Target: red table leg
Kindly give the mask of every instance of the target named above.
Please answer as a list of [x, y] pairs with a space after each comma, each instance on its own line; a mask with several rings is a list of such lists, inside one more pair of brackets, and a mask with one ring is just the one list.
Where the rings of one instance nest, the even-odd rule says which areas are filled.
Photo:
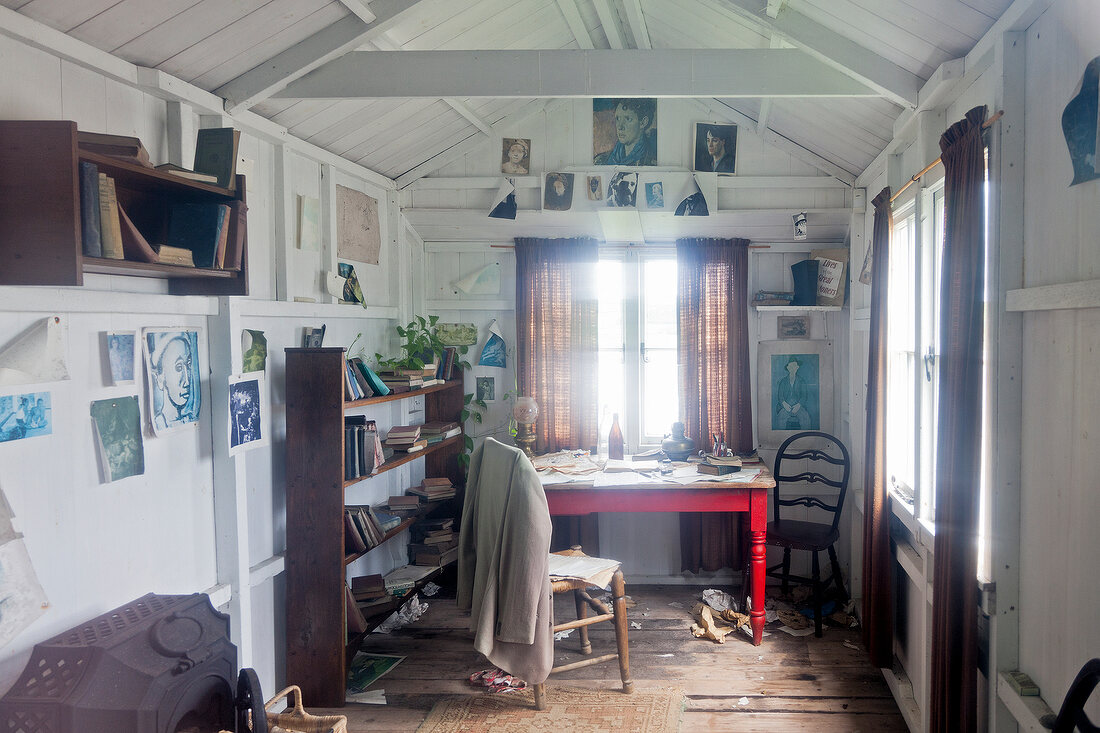
[[767, 514], [767, 492], [755, 492], [751, 502], [750, 519], [750, 550], [752, 570], [752, 608], [750, 612], [750, 622], [753, 632], [753, 645], [761, 645], [765, 619], [766, 536]]

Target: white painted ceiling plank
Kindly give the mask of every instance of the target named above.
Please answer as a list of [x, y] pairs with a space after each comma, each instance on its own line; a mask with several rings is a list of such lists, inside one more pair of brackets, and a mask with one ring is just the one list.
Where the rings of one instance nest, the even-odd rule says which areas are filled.
[[368, 24], [352, 14], [346, 17], [220, 87], [215, 92], [226, 99], [226, 110], [231, 112], [250, 107], [260, 100], [268, 98], [294, 80], [329, 61], [355, 49], [376, 35], [383, 33], [387, 28], [416, 7], [422, 0], [375, 0], [373, 10], [376, 16], [375, 22]]
[[[425, 6], [425, 15], [395, 25], [388, 35], [391, 40], [406, 50], [428, 50], [448, 48], [463, 48], [463, 45], [455, 45], [457, 39], [472, 31], [480, 35], [483, 42], [488, 38], [503, 38], [518, 30], [522, 32], [523, 24], [519, 22], [530, 9], [529, 4], [507, 0], [480, 0], [474, 3], [450, 2], [435, 2]], [[519, 11], [518, 17], [510, 14]]]
[[[513, 51], [447, 51], [353, 52], [305, 75], [273, 96], [286, 98], [473, 97], [513, 97], [658, 96], [679, 97], [702, 96], [743, 97], [784, 96], [879, 96], [869, 87], [795, 49], [697, 49], [661, 50]], [[411, 66], [419, 71], [413, 78], [406, 72]]]
[[621, 49], [625, 48], [621, 31], [619, 27], [618, 20], [608, 0], [592, 0], [599, 18], [604, 33], [608, 40], [609, 47], [612, 49]]
[[377, 15], [373, 12], [369, 6], [369, 0], [340, 0], [341, 3], [353, 14], [365, 23], [369, 24], [374, 23], [377, 19]]
[[223, 0], [202, 0], [191, 7], [130, 40], [111, 52], [138, 65], [155, 67], [210, 35], [213, 29], [219, 29], [231, 25], [263, 5], [268, 0], [244, 0], [228, 3]]
[[29, 18], [45, 24], [63, 32], [67, 32], [115, 4], [118, 0], [69, 0], [65, 2], [59, 2], [55, 0], [31, 0], [33, 1], [19, 7], [19, 12]]
[[[768, 24], [772, 31], [799, 48], [803, 48], [831, 66], [861, 82], [867, 84], [903, 106], [911, 107], [916, 105], [918, 91], [923, 83], [923, 79], [837, 33], [829, 31], [816, 22], [801, 14], [789, 9], [779, 17]], [[766, 0], [726, 0], [727, 4], [742, 11], [748, 18], [759, 19], [766, 11]]]
[[579, 47], [583, 49], [593, 49], [595, 46], [581, 16], [576, 0], [557, 0], [557, 4], [573, 35]]
[[69, 34], [96, 47], [114, 52], [127, 42], [193, 6], [197, 0], [167, 0], [151, 3], [146, 0], [121, 0], [100, 13], [68, 31]]
[[[770, 114], [772, 102], [771, 98], [765, 98], [761, 100], [756, 129], [757, 134], [763, 134], [768, 127], [768, 118]], [[774, 19], [780, 10], [785, 6], [786, 0], [779, 0], [775, 1], [773, 6], [773, 0], [768, 0], [768, 15]], [[782, 46], [783, 42], [781, 38], [778, 34], [773, 34], [769, 41], [769, 47], [774, 48], [778, 48]]]
[[642, 9], [640, 4], [640, 0], [622, 0], [623, 5], [631, 31], [634, 37], [636, 49], [652, 49], [652, 44], [651, 39]]
[[710, 3], [690, 0], [682, 4], [658, 3], [650, 6], [646, 13], [651, 40], [658, 48], [769, 48], [769, 38], [758, 25], [747, 23], [731, 12], [722, 8], [716, 8]]
[[787, 0], [767, 0], [766, 13], [769, 17], [773, 19], [777, 18], [779, 14], [787, 6]]
[[[478, 135], [470, 137], [446, 151], [418, 165], [394, 179], [399, 190], [412, 182], [427, 175], [489, 142], [483, 136]], [[518, 113], [493, 125], [494, 129], [504, 128], [521, 122], [542, 111], [548, 102], [544, 99], [534, 100]]]

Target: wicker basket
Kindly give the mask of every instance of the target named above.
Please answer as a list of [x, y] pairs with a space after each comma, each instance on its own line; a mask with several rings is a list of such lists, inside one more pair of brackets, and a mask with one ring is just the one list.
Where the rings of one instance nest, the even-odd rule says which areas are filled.
[[[265, 706], [268, 725], [272, 733], [337, 733], [347, 733], [347, 718], [342, 715], [315, 715], [307, 713], [303, 708], [301, 690], [297, 685], [291, 685], [280, 692], [268, 701]], [[284, 698], [291, 699], [292, 709], [276, 714], [269, 711]]]

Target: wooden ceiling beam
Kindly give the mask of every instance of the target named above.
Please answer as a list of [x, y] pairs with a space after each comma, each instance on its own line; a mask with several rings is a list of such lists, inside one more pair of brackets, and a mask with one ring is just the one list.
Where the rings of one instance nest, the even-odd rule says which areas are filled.
[[622, 0], [625, 13], [632, 33], [635, 41], [635, 48], [640, 49], [652, 49], [652, 42], [640, 3], [640, 0]]
[[832, 31], [788, 6], [771, 19], [769, 10], [774, 4], [769, 0], [723, 0], [725, 5], [765, 33], [777, 34], [787, 42], [811, 54], [831, 67], [852, 78], [875, 89], [881, 95], [906, 108], [915, 107], [923, 79], [840, 34]]
[[313, 71], [271, 96], [282, 98], [326, 98], [331, 99], [477, 97], [499, 98], [636, 96], [641, 97], [879, 97], [875, 90], [816, 60], [799, 49], [717, 49], [597, 50], [389, 51], [364, 51], [349, 53]]
[[557, 0], [557, 4], [578, 45], [582, 49], [591, 49], [595, 48], [592, 38], [585, 25], [576, 2], [576, 0]]
[[228, 82], [214, 92], [225, 99], [225, 111], [231, 114], [249, 108], [270, 97], [298, 78], [355, 49], [383, 33], [426, 0], [374, 0], [368, 11], [374, 16], [373, 22], [366, 22], [354, 12]]
[[614, 11], [611, 7], [609, 0], [593, 0], [594, 6], [611, 49], [623, 49], [625, 46], [618, 20]]

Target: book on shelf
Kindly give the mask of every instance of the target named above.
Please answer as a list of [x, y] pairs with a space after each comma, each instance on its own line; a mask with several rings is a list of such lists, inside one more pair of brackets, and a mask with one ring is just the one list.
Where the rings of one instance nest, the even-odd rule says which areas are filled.
[[454, 520], [453, 517], [439, 517], [421, 520], [416, 526], [423, 534], [431, 531], [438, 531], [447, 529], [453, 527]]
[[368, 431], [362, 426], [353, 426], [356, 438], [357, 450], [358, 471], [360, 477], [370, 476], [374, 471], [374, 447], [373, 440], [368, 440]]
[[122, 246], [125, 259], [132, 261], [154, 263], [158, 262], [158, 256], [156, 252], [130, 219], [123, 208], [119, 205], [118, 210], [119, 222], [121, 229]]
[[419, 566], [438, 567], [442, 567], [457, 559], [459, 549], [457, 545], [437, 554], [433, 553], [419, 552], [411, 553], [415, 564]]
[[197, 134], [193, 171], [214, 175], [218, 186], [231, 190], [235, 188], [236, 157], [239, 144], [239, 131], [233, 128], [205, 128], [199, 130]]
[[395, 451], [403, 451], [407, 453], [412, 453], [421, 451], [428, 446], [428, 441], [425, 439], [421, 439], [410, 444], [392, 445]]
[[428, 501], [431, 501], [454, 497], [456, 494], [455, 488], [426, 489], [417, 485], [416, 487], [410, 487], [407, 492], [423, 497]]
[[447, 541], [435, 543], [413, 542], [409, 543], [409, 551], [410, 555], [417, 553], [433, 554], [437, 555], [441, 554], [458, 545], [458, 538], [457, 535]]
[[428, 576], [432, 572], [433, 568], [420, 566], [406, 565], [395, 569], [385, 576], [384, 580], [387, 591], [393, 594], [397, 591], [406, 591], [416, 586], [417, 582]]
[[156, 251], [158, 261], [162, 264], [168, 264], [191, 267], [195, 266], [192, 252], [188, 249], [166, 245], [161, 245]]
[[344, 510], [346, 514], [349, 514], [361, 535], [367, 548], [370, 549], [378, 545], [382, 540], [384, 534], [376, 524], [370, 514], [367, 505], [347, 505]]
[[400, 525], [403, 520], [401, 516], [393, 514], [383, 509], [379, 506], [369, 506], [368, 511], [372, 519], [377, 525], [383, 533], [387, 533]]
[[355, 427], [345, 427], [344, 433], [345, 437], [344, 454], [344, 473], [346, 481], [360, 477], [358, 467], [358, 453]]
[[247, 231], [247, 206], [242, 200], [228, 201], [229, 211], [229, 227], [227, 233], [227, 237], [222, 257], [218, 264], [223, 269], [238, 271], [242, 269]]
[[453, 429], [461, 427], [456, 421], [447, 421], [438, 420], [434, 421], [428, 421], [421, 425], [421, 435], [430, 434], [443, 434]]
[[390, 393], [389, 389], [380, 378], [361, 358], [355, 357], [350, 360], [357, 369], [362, 375], [370, 387], [373, 393], [378, 396], [384, 396]]
[[349, 511], [344, 511], [345, 535], [345, 551], [349, 553], [359, 553], [364, 552], [368, 549], [365, 541], [355, 521]]
[[352, 634], [358, 634], [366, 632], [368, 625], [366, 619], [356, 603], [351, 589], [345, 582], [345, 596], [347, 627], [347, 633]]
[[375, 394], [369, 383], [363, 373], [353, 364], [351, 360], [346, 361], [346, 367], [359, 386], [362, 393], [368, 398], [374, 396]]
[[421, 543], [427, 545], [446, 544], [457, 540], [457, 532], [449, 531], [442, 534], [424, 536]]
[[420, 509], [420, 497], [413, 495], [402, 495], [400, 496], [390, 496], [387, 502], [387, 506], [390, 511], [407, 511]]
[[96, 257], [102, 257], [101, 232], [101, 217], [99, 201], [99, 188], [98, 167], [93, 163], [83, 161], [79, 163], [80, 173], [80, 197], [82, 252], [85, 256]]
[[351, 587], [352, 593], [357, 601], [369, 600], [375, 598], [384, 597], [386, 594], [384, 580], [382, 574], [369, 574], [371, 575], [357, 576], [353, 577], [351, 581]]
[[386, 443], [392, 445], [396, 443], [410, 443], [414, 442], [420, 438], [420, 425], [395, 425], [388, 431], [386, 439]]
[[152, 168], [148, 152], [138, 137], [81, 131], [77, 131], [77, 145], [80, 150], [123, 159], [133, 162], [143, 167]]
[[358, 382], [355, 378], [353, 372], [353, 368], [345, 362], [344, 366], [344, 370], [346, 393], [347, 400], [359, 400], [367, 396], [362, 390]]
[[458, 348], [454, 346], [449, 346], [444, 348], [444, 354], [441, 363], [441, 367], [438, 376], [446, 381], [452, 379], [455, 362], [458, 360]]
[[192, 250], [196, 267], [205, 268], [213, 268], [216, 264], [219, 246], [223, 247], [226, 240], [229, 208], [226, 204], [208, 203], [178, 203], [171, 206], [166, 245]]
[[217, 184], [218, 179], [216, 175], [194, 171], [172, 163], [165, 163], [155, 166], [156, 170], [170, 174], [174, 176], [194, 181], [206, 183]]
[[103, 173], [99, 173], [99, 203], [101, 227], [101, 236], [102, 256], [111, 259], [124, 259], [120, 220], [116, 193], [113, 179]]
[[447, 477], [424, 477], [421, 482], [421, 486], [426, 489], [437, 488], [451, 488], [453, 485], [451, 479]]

